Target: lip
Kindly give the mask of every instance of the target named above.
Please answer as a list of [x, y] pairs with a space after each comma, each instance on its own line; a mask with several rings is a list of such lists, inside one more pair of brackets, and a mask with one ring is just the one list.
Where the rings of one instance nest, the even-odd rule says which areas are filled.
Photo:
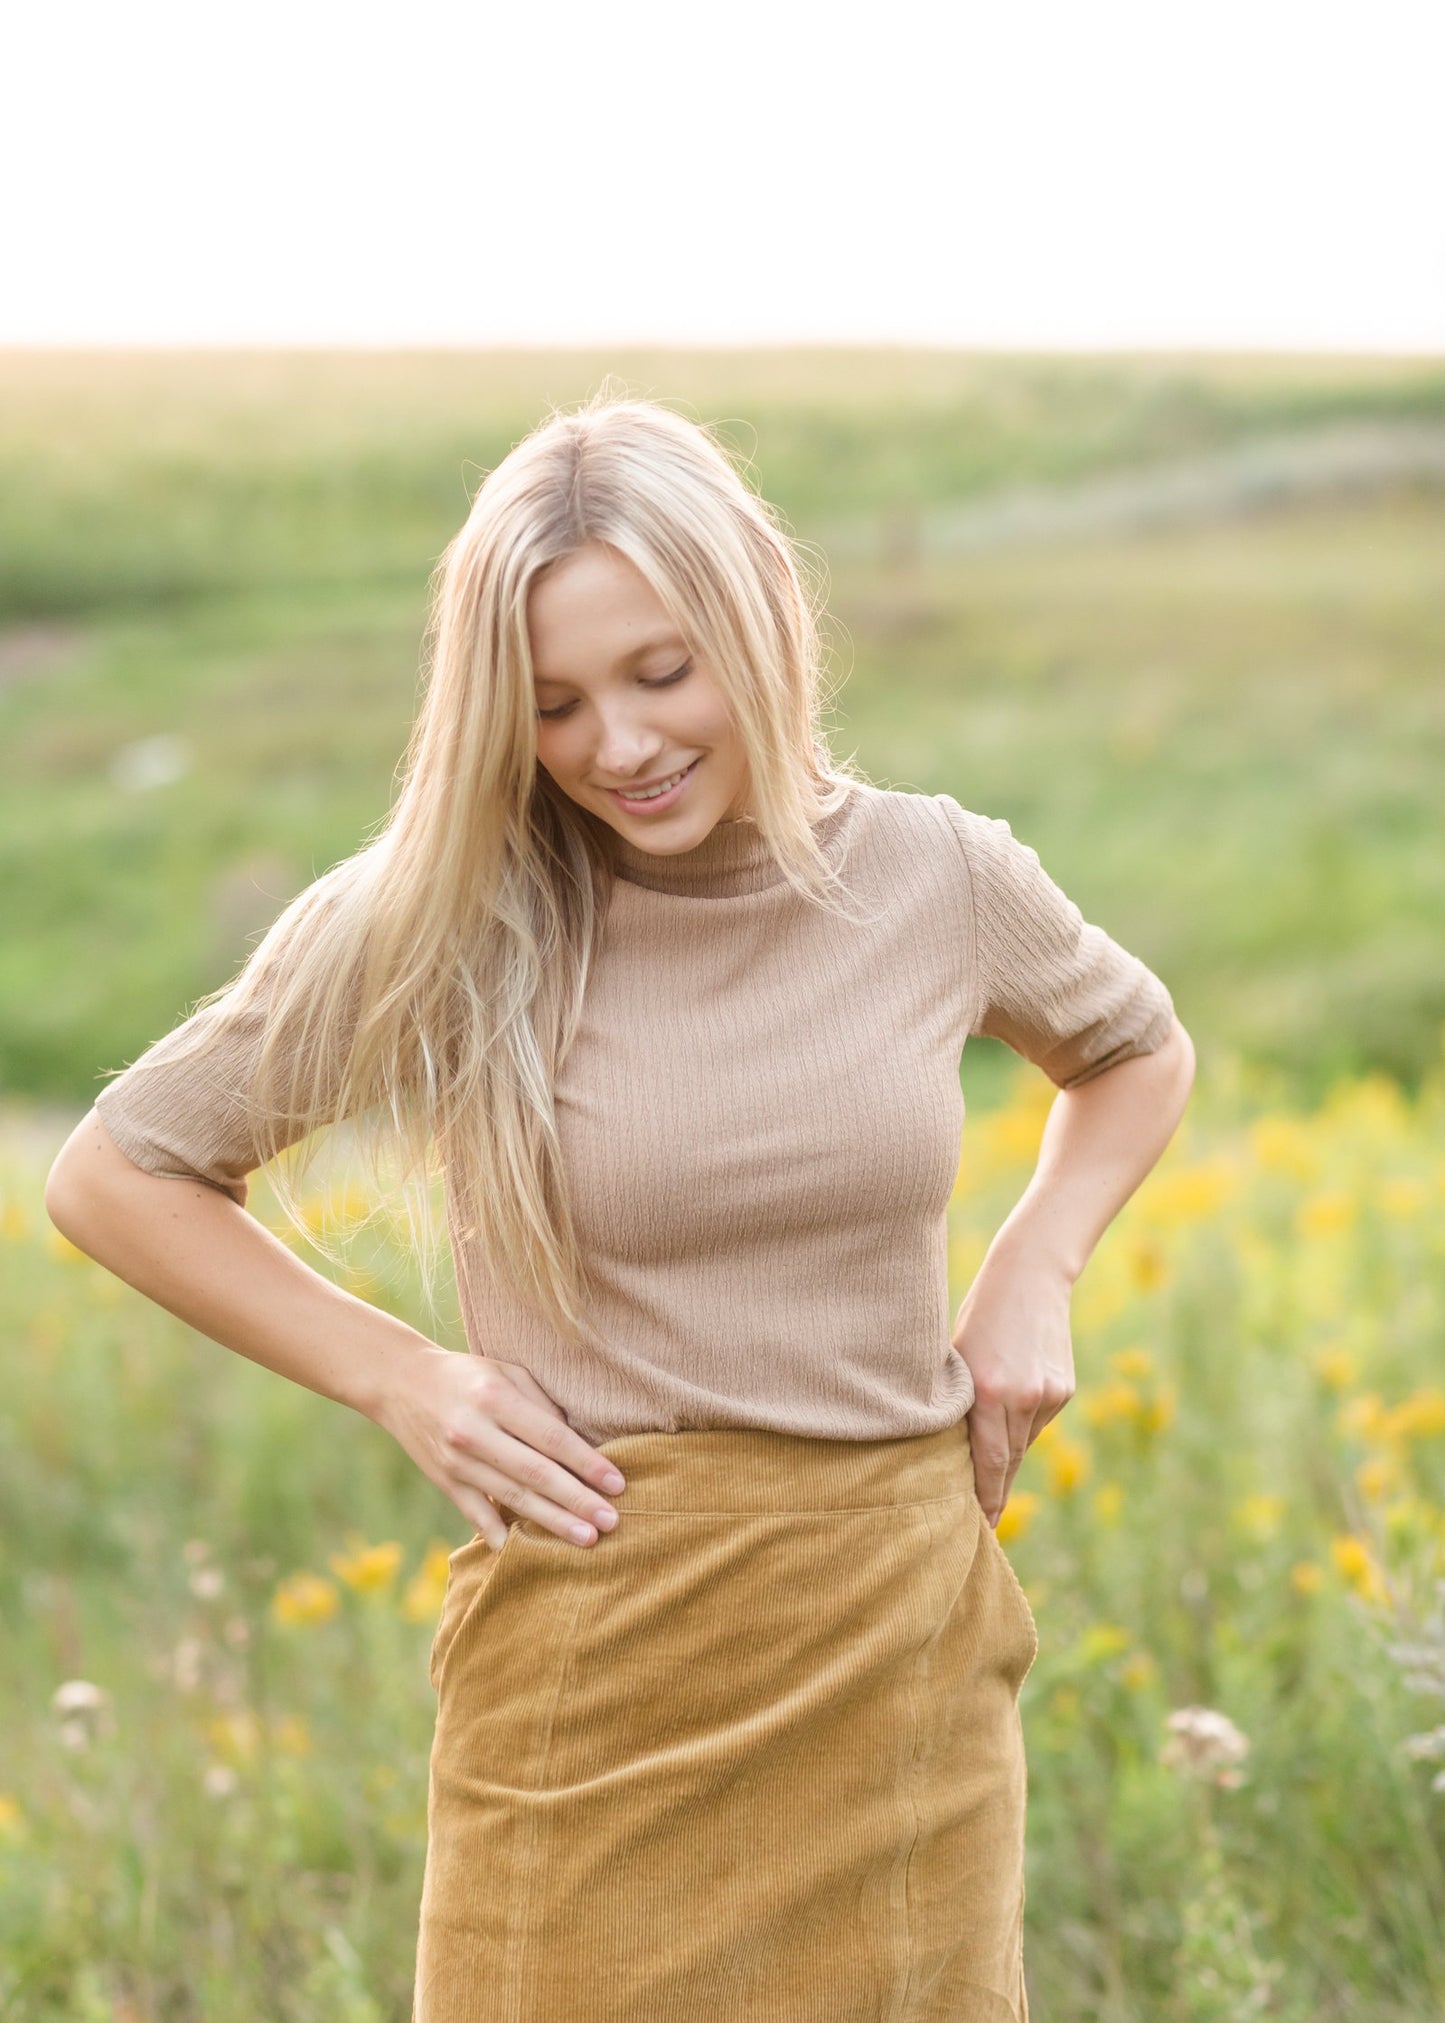
[[675, 805], [686, 790], [697, 767], [701, 762], [700, 758], [691, 762], [684, 771], [681, 779], [667, 792], [647, 801], [637, 802], [628, 800], [617, 790], [605, 790], [614, 803], [630, 814], [644, 816], [665, 812]]

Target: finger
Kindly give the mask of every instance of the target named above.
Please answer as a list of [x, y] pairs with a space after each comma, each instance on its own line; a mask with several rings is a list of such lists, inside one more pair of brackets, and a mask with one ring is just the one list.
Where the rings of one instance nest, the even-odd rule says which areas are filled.
[[[475, 1403], [484, 1420], [551, 1459], [559, 1467], [598, 1490], [614, 1495], [626, 1486], [622, 1473], [607, 1456], [589, 1444], [568, 1425], [544, 1392], [542, 1407], [519, 1389], [516, 1383], [489, 1370], [480, 1380]], [[520, 1366], [514, 1366], [519, 1374], [531, 1375]]]
[[500, 1549], [506, 1542], [510, 1529], [495, 1502], [485, 1495], [474, 1498], [469, 1498], [464, 1502], [456, 1497], [452, 1498], [462, 1513], [493, 1549]]
[[995, 1524], [1002, 1505], [1009, 1460], [1007, 1417], [999, 1406], [982, 1407], [977, 1407], [968, 1415], [975, 1490], [990, 1525]]
[[[465, 1479], [524, 1516], [530, 1517], [580, 1544], [594, 1543], [597, 1532], [616, 1528], [617, 1511], [599, 1491], [577, 1477], [539, 1448], [516, 1436], [491, 1418], [450, 1430], [450, 1445], [475, 1465], [462, 1471]], [[543, 1420], [542, 1427], [561, 1432], [555, 1421]]]
[[497, 1503], [514, 1511], [520, 1517], [531, 1519], [567, 1541], [584, 1547], [595, 1544], [600, 1533], [611, 1531], [618, 1521], [616, 1511], [578, 1485], [578, 1496], [592, 1495], [592, 1501], [579, 1503], [557, 1499], [533, 1489], [495, 1465], [478, 1461], [468, 1470], [466, 1480], [470, 1486], [482, 1488]]

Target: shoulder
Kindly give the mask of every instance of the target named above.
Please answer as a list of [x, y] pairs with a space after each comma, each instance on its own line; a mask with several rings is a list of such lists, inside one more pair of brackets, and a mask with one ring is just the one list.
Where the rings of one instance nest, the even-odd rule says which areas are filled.
[[854, 832], [866, 838], [874, 850], [915, 871], [933, 865], [951, 885], [969, 887], [1002, 852], [1024, 848], [1014, 841], [1007, 821], [974, 812], [949, 794], [877, 787], [870, 783], [854, 782]]
[[932, 852], [957, 853], [955, 822], [972, 820], [950, 796], [909, 789], [884, 788], [857, 778], [850, 783], [853, 832], [884, 848], [924, 848]]

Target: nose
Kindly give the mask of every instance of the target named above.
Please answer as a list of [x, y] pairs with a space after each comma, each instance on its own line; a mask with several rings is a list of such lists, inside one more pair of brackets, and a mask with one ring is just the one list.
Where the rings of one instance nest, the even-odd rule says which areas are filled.
[[597, 770], [614, 779], [627, 779], [643, 773], [664, 751], [666, 742], [649, 730], [645, 723], [620, 710], [601, 713], [594, 756]]

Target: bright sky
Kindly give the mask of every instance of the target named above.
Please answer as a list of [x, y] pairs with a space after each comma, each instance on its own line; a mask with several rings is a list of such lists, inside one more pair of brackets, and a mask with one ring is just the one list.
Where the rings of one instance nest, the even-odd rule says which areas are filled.
[[913, 342], [1027, 349], [1238, 348], [1445, 353], [1445, 0], [870, 0], [734, 0], [707, 8], [665, 0], [394, 0], [255, 0], [229, 6], [186, 0], [49, 0], [11, 13], [0, 140], [0, 343], [583, 343]]

